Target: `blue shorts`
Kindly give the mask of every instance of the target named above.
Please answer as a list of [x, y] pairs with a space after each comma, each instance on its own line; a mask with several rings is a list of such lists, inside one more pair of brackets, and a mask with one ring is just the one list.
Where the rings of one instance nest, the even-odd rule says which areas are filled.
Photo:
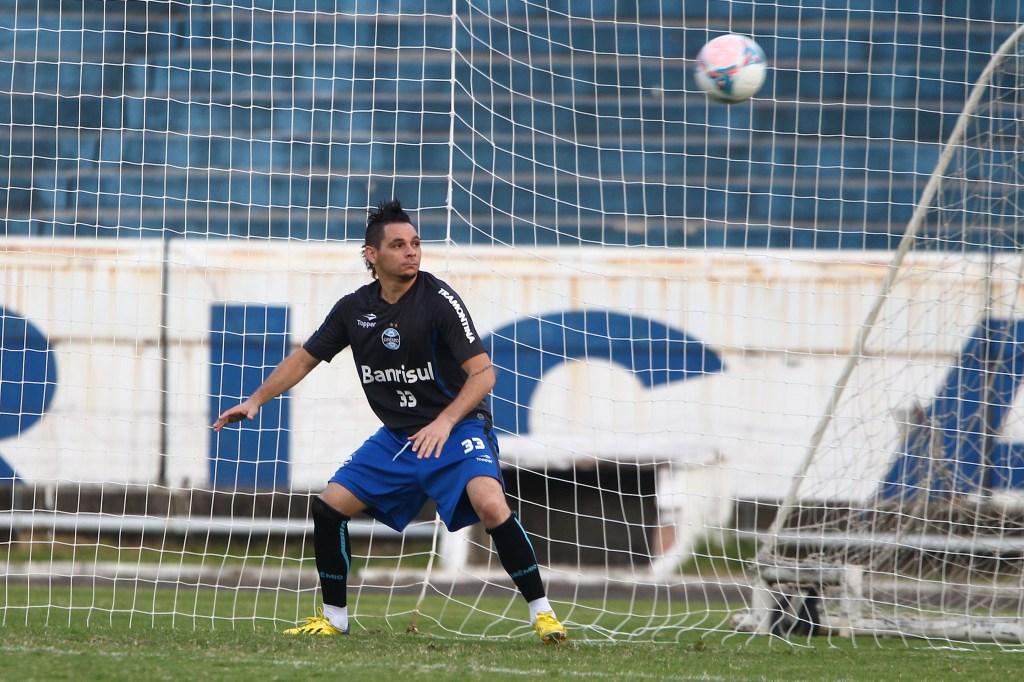
[[444, 446], [440, 457], [418, 459], [411, 446], [403, 448], [410, 442], [404, 435], [383, 427], [367, 440], [336, 472], [330, 481], [342, 485], [367, 506], [366, 513], [397, 531], [401, 531], [416, 517], [429, 497], [435, 501], [439, 515], [449, 530], [454, 531], [480, 521], [471, 505], [465, 491], [468, 482], [475, 477], [484, 476], [496, 479], [503, 485], [498, 458], [498, 445], [488, 421], [474, 416], [456, 424]]

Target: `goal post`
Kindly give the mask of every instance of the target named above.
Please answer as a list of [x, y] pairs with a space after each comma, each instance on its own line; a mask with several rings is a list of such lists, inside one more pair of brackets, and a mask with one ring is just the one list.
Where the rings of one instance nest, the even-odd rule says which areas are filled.
[[[773, 523], [761, 541], [756, 563], [758, 579], [751, 609], [735, 620], [740, 629], [781, 634], [899, 635], [965, 642], [1024, 642], [1024, 543], [1024, 499], [1013, 486], [1024, 466], [1018, 445], [1006, 440], [1020, 431], [1013, 415], [1021, 373], [1023, 298], [1024, 196], [1021, 87], [1024, 76], [1024, 25], [1002, 43], [978, 78], [947, 141], [856, 336], [849, 355]], [[823, 502], [838, 491], [847, 503]]]

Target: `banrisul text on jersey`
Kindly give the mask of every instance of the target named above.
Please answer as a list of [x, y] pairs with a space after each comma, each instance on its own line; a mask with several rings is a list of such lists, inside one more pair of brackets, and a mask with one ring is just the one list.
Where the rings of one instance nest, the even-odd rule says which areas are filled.
[[427, 362], [426, 367], [407, 369], [404, 364], [397, 368], [387, 368], [380, 370], [375, 370], [365, 364], [360, 366], [362, 383], [389, 382], [411, 384], [420, 381], [431, 381], [435, 380], [433, 367], [431, 362]]

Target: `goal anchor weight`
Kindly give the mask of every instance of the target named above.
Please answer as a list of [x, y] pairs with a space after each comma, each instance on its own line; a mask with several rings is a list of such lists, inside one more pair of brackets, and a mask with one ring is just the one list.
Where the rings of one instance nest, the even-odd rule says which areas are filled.
[[[819, 568], [793, 565], [763, 567], [758, 580], [752, 587], [750, 608], [733, 616], [733, 628], [738, 631], [787, 637], [810, 637], [824, 635], [848, 636], [852, 634], [852, 626], [859, 617], [863, 593], [863, 570], [856, 566]], [[826, 599], [838, 601], [836, 615], [829, 616], [822, 604]]]
[[787, 594], [783, 592], [775, 592], [773, 596], [776, 602], [776, 606], [771, 615], [771, 633], [786, 638], [795, 636], [812, 637], [817, 635], [821, 632], [820, 623], [819, 594], [814, 586], [802, 587], [797, 585], [797, 592], [793, 594]]

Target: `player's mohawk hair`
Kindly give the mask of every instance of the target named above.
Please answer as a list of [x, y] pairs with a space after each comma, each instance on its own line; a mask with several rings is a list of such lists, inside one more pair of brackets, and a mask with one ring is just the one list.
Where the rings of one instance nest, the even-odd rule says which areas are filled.
[[364, 243], [364, 253], [363, 257], [364, 263], [376, 280], [377, 276], [374, 266], [365, 258], [365, 247], [379, 248], [383, 235], [385, 226], [394, 223], [412, 223], [410, 216], [405, 212], [397, 198], [386, 202], [382, 202], [375, 208], [371, 208], [368, 213]]

